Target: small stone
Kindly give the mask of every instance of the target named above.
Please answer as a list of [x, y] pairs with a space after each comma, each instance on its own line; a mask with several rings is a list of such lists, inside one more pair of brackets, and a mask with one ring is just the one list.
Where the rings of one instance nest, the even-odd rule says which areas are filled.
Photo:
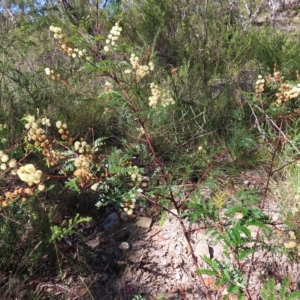
[[106, 232], [107, 231], [108, 233], [112, 233], [114, 232], [118, 229], [120, 225], [120, 221], [118, 216], [116, 212], [114, 212], [107, 216], [107, 217], [102, 224]]
[[180, 273], [179, 275], [177, 272], [176, 277], [177, 280], [181, 279]]
[[120, 249], [124, 251], [126, 251], [130, 249], [130, 246], [128, 242], [122, 242], [119, 246]]
[[151, 226], [152, 220], [151, 218], [146, 217], [142, 217], [137, 221], [136, 225], [143, 228], [149, 228]]
[[200, 256], [203, 257], [205, 255], [210, 258], [210, 253], [208, 244], [204, 242], [201, 242], [196, 245], [195, 254], [196, 256]]
[[249, 180], [246, 180], [242, 183], [245, 183], [243, 184], [247, 186], [251, 183], [250, 182]]

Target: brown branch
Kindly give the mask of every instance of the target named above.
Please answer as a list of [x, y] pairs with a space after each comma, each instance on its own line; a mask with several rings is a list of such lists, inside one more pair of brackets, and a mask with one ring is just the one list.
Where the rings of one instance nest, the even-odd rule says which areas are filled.
[[277, 142], [274, 150], [272, 156], [270, 168], [268, 172], [268, 176], [266, 185], [263, 196], [262, 201], [260, 205], [260, 209], [263, 209], [265, 205], [265, 202], [267, 195], [270, 183], [272, 175], [273, 175], [273, 168], [275, 160], [275, 157], [280, 144], [280, 140], [281, 130], [283, 125], [284, 119], [281, 120], [280, 129], [279, 127]]
[[0, 214], [1, 216], [19, 225], [21, 225], [21, 223], [8, 217], [1, 213]]

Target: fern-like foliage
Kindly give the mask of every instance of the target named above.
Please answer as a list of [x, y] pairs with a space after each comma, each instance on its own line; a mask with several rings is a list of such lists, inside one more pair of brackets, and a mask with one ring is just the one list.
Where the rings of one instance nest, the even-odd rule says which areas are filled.
[[206, 256], [202, 257], [209, 267], [208, 269], [200, 269], [195, 272], [198, 274], [203, 274], [213, 276], [215, 277], [215, 284], [218, 286], [222, 286], [227, 285], [227, 292], [232, 295], [237, 293], [239, 299], [243, 299], [243, 289], [246, 284], [246, 279], [238, 268], [236, 268], [231, 265], [224, 262], [225, 261], [213, 260]]
[[88, 222], [92, 220], [91, 219], [90, 217], [81, 217], [79, 216], [81, 215], [77, 214], [74, 219], [64, 220], [61, 225], [61, 227], [54, 225], [56, 226], [51, 226], [51, 230], [52, 236], [51, 234], [50, 242], [54, 242], [63, 238], [68, 235], [76, 234], [76, 228], [77, 230], [79, 224], [84, 222]]
[[274, 278], [270, 278], [265, 284], [262, 289], [261, 292], [261, 296], [263, 300], [296, 300], [300, 299], [300, 291], [297, 291], [289, 293], [289, 287], [290, 281], [288, 278], [284, 278], [281, 284], [280, 288], [279, 293], [277, 292], [276, 287], [276, 283]]
[[224, 206], [226, 197], [225, 193], [221, 191], [220, 191], [215, 194], [215, 195], [212, 199], [213, 202], [218, 209], [220, 209]]
[[190, 217], [192, 222], [195, 222], [196, 220], [200, 220], [204, 222], [206, 224], [210, 223], [213, 219], [215, 222], [219, 220], [219, 210], [214, 204], [212, 200], [213, 199], [208, 200], [204, 199], [199, 195], [192, 195], [191, 197], [192, 201], [188, 202], [187, 201], [187, 206], [193, 209], [191, 210], [193, 211], [186, 212], [181, 215], [182, 217], [186, 216]]

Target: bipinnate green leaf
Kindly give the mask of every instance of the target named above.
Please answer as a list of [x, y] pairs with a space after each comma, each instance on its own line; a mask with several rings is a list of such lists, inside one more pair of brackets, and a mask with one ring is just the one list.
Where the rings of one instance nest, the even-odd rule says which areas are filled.
[[228, 288], [227, 289], [227, 290], [229, 294], [233, 294], [239, 290], [239, 286], [238, 286], [234, 284], [229, 284]]
[[288, 278], [284, 278], [281, 284], [280, 291], [280, 299], [284, 299], [287, 292], [288, 287], [289, 283], [290, 282]]
[[244, 233], [246, 237], [250, 238], [251, 237], [251, 233], [249, 229], [250, 228], [248, 228], [245, 226], [239, 226], [239, 230], [243, 233]]
[[219, 268], [220, 270], [218, 263], [216, 261], [211, 259], [205, 255], [204, 254], [203, 259], [213, 270], [214, 270], [218, 272], [219, 272]]
[[212, 270], [208, 269], [198, 269], [200, 270], [196, 270], [196, 274], [201, 275], [199, 274], [203, 275], [207, 275], [214, 276], [216, 275], [216, 272]]
[[220, 209], [224, 206], [225, 202], [225, 200], [226, 196], [224, 192], [220, 191], [215, 194], [215, 195], [212, 199], [212, 201], [218, 209]]
[[291, 294], [286, 297], [286, 300], [296, 300], [300, 299], [300, 291], [294, 291], [296, 292], [292, 292]]
[[270, 278], [263, 287], [261, 291], [261, 296], [263, 299], [264, 300], [276, 300], [276, 293], [275, 280], [274, 278]]

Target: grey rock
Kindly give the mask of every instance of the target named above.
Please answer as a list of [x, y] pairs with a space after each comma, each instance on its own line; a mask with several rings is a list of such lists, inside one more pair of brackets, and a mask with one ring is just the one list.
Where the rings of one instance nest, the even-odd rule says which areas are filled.
[[130, 246], [128, 242], [122, 242], [119, 246], [120, 249], [124, 251], [126, 251], [130, 249]]
[[201, 242], [196, 245], [195, 253], [197, 257], [198, 256], [203, 257], [205, 255], [208, 257], [210, 257], [210, 253], [208, 244], [204, 242]]
[[120, 225], [120, 221], [118, 216], [116, 212], [114, 212], [112, 213], [106, 217], [102, 224], [105, 231], [109, 233], [113, 233], [117, 231]]
[[144, 228], [149, 228], [151, 226], [152, 220], [151, 218], [145, 217], [140, 217], [136, 224], [138, 226]]

